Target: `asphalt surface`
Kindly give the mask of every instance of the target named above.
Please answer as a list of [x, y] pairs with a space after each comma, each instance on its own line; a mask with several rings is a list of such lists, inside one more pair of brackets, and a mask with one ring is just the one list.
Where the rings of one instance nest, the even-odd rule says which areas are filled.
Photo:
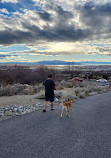
[[41, 111], [43, 110], [39, 110], [35, 112], [6, 120], [0, 123], [0, 158], [111, 158], [111, 92], [107, 93], [89, 97], [85, 99], [82, 99], [73, 104], [73, 109], [74, 110], [70, 111], [71, 117], [69, 118], [67, 117], [65, 111], [63, 115], [63, 119], [60, 118], [61, 109], [61, 105], [55, 105], [56, 110], [50, 112], [50, 108], [48, 106], [46, 114]]

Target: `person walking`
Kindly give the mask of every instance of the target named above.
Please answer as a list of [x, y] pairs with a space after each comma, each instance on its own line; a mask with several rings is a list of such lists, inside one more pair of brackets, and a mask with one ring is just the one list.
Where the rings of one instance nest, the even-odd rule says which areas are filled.
[[51, 110], [55, 110], [53, 107], [54, 95], [54, 91], [56, 88], [55, 89], [55, 84], [52, 78], [52, 75], [48, 75], [48, 78], [44, 81], [43, 85], [44, 83], [45, 89], [45, 100], [44, 105], [43, 112], [46, 112], [46, 109], [47, 101], [50, 101], [51, 103]]

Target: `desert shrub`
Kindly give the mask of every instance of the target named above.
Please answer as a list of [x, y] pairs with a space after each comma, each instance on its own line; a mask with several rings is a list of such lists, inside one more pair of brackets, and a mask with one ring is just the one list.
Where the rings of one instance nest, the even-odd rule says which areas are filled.
[[84, 92], [86, 96], [89, 96], [89, 92], [90, 93], [87, 88], [86, 90], [85, 88]]
[[76, 98], [77, 100], [77, 96], [76, 96], [73, 88], [67, 88], [61, 91], [61, 94], [62, 92], [61, 98], [67, 100], [67, 98], [69, 98], [74, 101], [75, 101]]
[[39, 85], [38, 83], [38, 91], [44, 90], [45, 88], [43, 84], [44, 83], [40, 83]]
[[89, 92], [89, 96], [97, 95], [99, 93], [95, 92], [91, 92], [90, 94]]
[[79, 87], [81, 87], [82, 88], [88, 86], [84, 83], [80, 82]]
[[2, 87], [0, 87], [0, 96], [4, 96], [4, 91]]
[[81, 97], [82, 99], [86, 97], [85, 93], [83, 92], [78, 95], [80, 99]]
[[36, 98], [39, 99], [44, 99], [45, 95], [45, 91], [43, 90], [42, 90], [37, 94]]
[[60, 83], [56, 82], [56, 89], [59, 90], [67, 88], [72, 88], [73, 86], [72, 82], [62, 80]]
[[55, 97], [57, 98], [61, 98], [62, 94], [63, 93], [59, 90], [56, 90], [55, 93]]
[[25, 84], [14, 84], [16, 85], [12, 85], [12, 86], [16, 91], [17, 94], [22, 92], [24, 89], [29, 87], [29, 85]]
[[66, 85], [66, 81], [64, 80], [63, 79], [60, 83], [60, 84], [65, 85]]
[[75, 90], [75, 95], [77, 96], [81, 93], [81, 89], [82, 88], [79, 87], [75, 88], [74, 92]]
[[16, 89], [10, 85], [7, 85], [3, 90], [3, 95], [6, 96], [11, 96], [15, 94], [16, 94]]
[[72, 88], [73, 87], [73, 83], [71, 82], [67, 82], [66, 87], [68, 88]]
[[89, 86], [86, 86], [86, 91], [87, 89], [88, 93], [91, 93], [93, 90], [91, 85], [87, 85]]
[[97, 86], [93, 86], [95, 87], [92, 87], [93, 91], [97, 91], [99, 93], [102, 89], [102, 87]]
[[30, 95], [29, 94], [31, 95], [35, 93], [35, 90], [33, 86], [29, 86], [29, 87], [24, 89], [22, 92], [22, 94]]
[[103, 87], [101, 91], [104, 92], [109, 92], [107, 91], [111, 90], [108, 86], [104, 87]]
[[64, 89], [66, 87], [62, 84], [58, 84], [57, 86], [56, 84], [56, 89], [59, 90]]
[[39, 93], [41, 89], [42, 90], [43, 89], [39, 87], [39, 84], [35, 84], [37, 85], [33, 86], [35, 93]]
[[0, 88], [0, 96], [11, 96], [17, 94], [33, 94], [34, 92], [34, 88], [33, 87], [26, 84], [17, 84], [13, 85], [8, 85], [4, 87]]

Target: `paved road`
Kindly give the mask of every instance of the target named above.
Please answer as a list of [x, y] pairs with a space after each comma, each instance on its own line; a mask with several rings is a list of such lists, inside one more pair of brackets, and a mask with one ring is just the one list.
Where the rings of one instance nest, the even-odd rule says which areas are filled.
[[105, 94], [101, 94], [94, 96], [86, 98], [87, 99], [80, 100], [73, 104], [73, 111], [71, 111], [71, 118], [69, 118], [64, 114], [63, 120], [60, 117], [61, 107], [56, 105], [56, 110], [51, 112], [48, 107], [46, 113], [44, 113], [40, 110], [27, 115], [21, 116], [4, 121], [0, 123], [0, 158], [111, 158], [111, 91]]

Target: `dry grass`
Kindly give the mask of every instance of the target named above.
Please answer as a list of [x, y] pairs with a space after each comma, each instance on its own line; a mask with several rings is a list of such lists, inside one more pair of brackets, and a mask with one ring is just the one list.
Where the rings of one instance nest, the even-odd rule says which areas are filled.
[[11, 105], [29, 105], [38, 104], [36, 103], [41, 102], [43, 105], [43, 101], [39, 99], [36, 98], [37, 95], [36, 94], [34, 95], [20, 95], [8, 96], [4, 96], [0, 97], [0, 106]]

